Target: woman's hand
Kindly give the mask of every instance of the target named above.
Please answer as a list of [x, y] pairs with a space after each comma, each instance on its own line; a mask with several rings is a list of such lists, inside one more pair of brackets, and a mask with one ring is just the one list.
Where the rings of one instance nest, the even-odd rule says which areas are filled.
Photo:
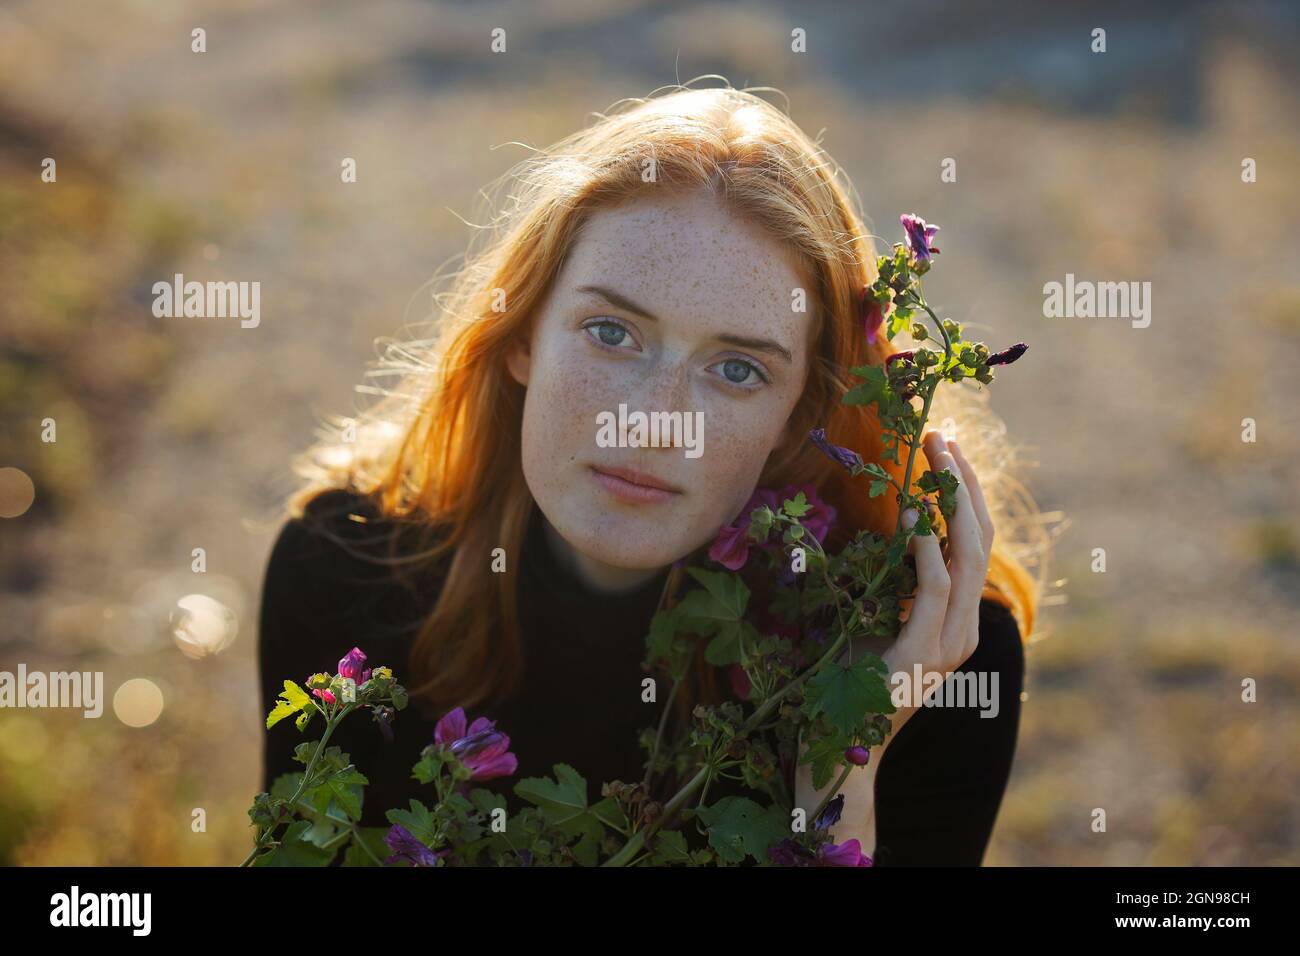
[[[923, 677], [935, 671], [945, 676], [966, 661], [978, 647], [980, 601], [987, 576], [994, 530], [976, 475], [955, 442], [945, 442], [940, 433], [930, 429], [922, 440], [931, 471], [951, 470], [959, 479], [955, 511], [948, 523], [949, 557], [946, 562], [936, 534], [913, 537], [908, 548], [916, 559], [918, 588], [899, 636], [882, 655], [892, 687], [897, 674], [912, 682], [918, 664]], [[832, 829], [837, 844], [856, 837], [864, 853], [870, 854], [875, 846], [874, 787], [876, 770], [885, 749], [918, 708], [914, 706], [899, 708], [889, 716], [892, 729], [883, 744], [872, 749], [867, 764], [851, 771], [840, 791], [846, 797], [842, 817]], [[812, 791], [811, 764], [801, 764], [796, 771], [796, 805], [812, 813], [826, 791]]]
[[[959, 478], [955, 511], [947, 526], [949, 559], [946, 563], [936, 534], [913, 537], [909, 547], [917, 562], [918, 590], [898, 639], [882, 655], [891, 676], [901, 673], [911, 679], [918, 663], [923, 676], [935, 671], [945, 675], [959, 667], [976, 651], [979, 639], [979, 607], [988, 571], [994, 528], [976, 476], [955, 442], [945, 442], [940, 433], [932, 430], [925, 434], [922, 444], [932, 471], [938, 473], [947, 469]], [[882, 752], [903, 724], [915, 713], [916, 707], [908, 707], [890, 715], [893, 731], [880, 748]]]

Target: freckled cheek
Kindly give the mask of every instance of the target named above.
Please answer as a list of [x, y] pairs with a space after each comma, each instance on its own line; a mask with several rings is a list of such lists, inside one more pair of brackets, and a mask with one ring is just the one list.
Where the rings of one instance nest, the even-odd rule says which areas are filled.
[[749, 498], [788, 415], [782, 404], [752, 402], [719, 409], [705, 410], [704, 427], [704, 453], [696, 463], [699, 467], [693, 472], [692, 487], [700, 497], [701, 518], [724, 523], [730, 520]]
[[610, 363], [558, 350], [541, 355], [530, 376], [525, 417], [526, 440], [531, 439], [546, 446], [556, 456], [563, 452], [568, 455], [596, 449], [597, 415], [603, 412], [617, 412], [619, 402], [629, 403], [636, 378], [627, 370], [612, 367]]

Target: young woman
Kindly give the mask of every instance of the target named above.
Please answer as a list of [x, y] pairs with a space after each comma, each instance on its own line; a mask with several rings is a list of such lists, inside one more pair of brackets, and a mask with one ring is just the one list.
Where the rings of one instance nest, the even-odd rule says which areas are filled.
[[[684, 89], [631, 102], [517, 167], [504, 180], [510, 200], [444, 295], [435, 337], [391, 350], [380, 371], [401, 374], [401, 385], [298, 462], [305, 481], [267, 567], [261, 616], [260, 662], [264, 711], [271, 708], [284, 680], [328, 670], [353, 646], [394, 670], [413, 698], [386, 735], [360, 718], [344, 722], [333, 738], [369, 778], [363, 825], [387, 825], [382, 813], [422, 794], [409, 772], [440, 716], [455, 707], [496, 719], [520, 765], [499, 790], [565, 762], [581, 772], [598, 800], [600, 782], [643, 778], [640, 732], [657, 724], [662, 704], [642, 703], [642, 663], [650, 617], [690, 581], [680, 566], [704, 557], [720, 528], [735, 520], [756, 489], [806, 483], [836, 512], [830, 547], [861, 529], [893, 531], [898, 506], [833, 464], [806, 439], [811, 428], [825, 426], [831, 440], [879, 461], [883, 438], [870, 407], [841, 405], [850, 366], [882, 363], [894, 346], [864, 337], [858, 291], [873, 278], [875, 250], [829, 159], [786, 115], [747, 91]], [[890, 738], [848, 779], [836, 842], [855, 837], [878, 864], [979, 864], [1011, 769], [1023, 674], [1022, 636], [1032, 632], [1038, 583], [995, 537], [993, 515], [1005, 514], [1004, 476], [976, 471], [970, 455], [932, 431], [924, 442], [930, 467], [962, 478], [946, 555], [933, 535], [913, 540], [920, 582], [901, 636], [881, 653], [892, 671], [971, 669], [998, 675], [996, 717], [970, 707], [899, 709]], [[611, 447], [597, 440], [601, 415], [617, 415], [622, 404], [630, 411], [699, 413], [700, 447]], [[267, 734], [264, 783], [300, 768], [291, 757], [301, 738], [284, 724]], [[690, 691], [677, 699], [683, 719], [698, 700], [720, 700], [722, 681], [702, 662]], [[997, 421], [981, 407], [958, 435], [997, 434]], [[812, 809], [820, 799], [800, 772], [795, 802]]]

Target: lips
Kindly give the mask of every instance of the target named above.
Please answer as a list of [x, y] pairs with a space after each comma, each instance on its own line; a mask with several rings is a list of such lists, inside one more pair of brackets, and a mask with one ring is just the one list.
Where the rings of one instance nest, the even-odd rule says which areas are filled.
[[592, 465], [589, 469], [595, 480], [615, 497], [624, 501], [636, 503], [651, 503], [665, 501], [683, 493], [681, 489], [652, 475], [630, 469]]

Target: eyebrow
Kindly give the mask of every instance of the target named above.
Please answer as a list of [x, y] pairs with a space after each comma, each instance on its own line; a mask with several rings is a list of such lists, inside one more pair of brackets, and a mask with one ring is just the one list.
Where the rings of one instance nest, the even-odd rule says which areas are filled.
[[[602, 299], [616, 307], [650, 321], [657, 322], [658, 318], [636, 303], [614, 290], [596, 285], [581, 285], [574, 290], [579, 293], [593, 295]], [[793, 365], [793, 356], [788, 349], [771, 339], [742, 336], [728, 333], [716, 336], [718, 341], [731, 345], [779, 355]]]

